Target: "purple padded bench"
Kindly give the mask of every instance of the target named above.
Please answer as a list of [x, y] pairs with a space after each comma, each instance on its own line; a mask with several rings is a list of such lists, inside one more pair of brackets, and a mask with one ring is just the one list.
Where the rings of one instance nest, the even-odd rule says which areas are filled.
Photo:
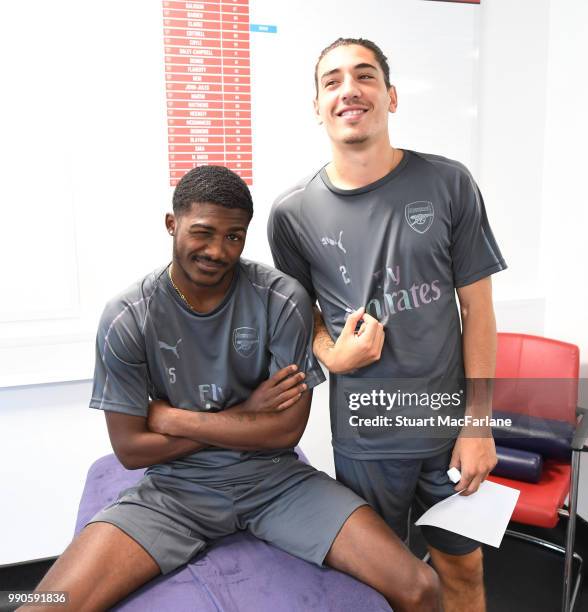
[[[196, 555], [189, 563], [170, 574], [157, 577], [129, 596], [112, 610], [123, 612], [358, 612], [390, 612], [391, 608], [378, 592], [349, 576], [331, 569], [322, 569], [276, 548], [243, 531], [216, 541], [204, 553]], [[119, 491], [134, 484], [142, 477], [144, 470], [125, 470], [113, 454], [98, 459], [90, 468], [81, 500], [75, 530], [76, 535], [94, 514], [115, 499]], [[306, 461], [304, 455], [297, 449], [300, 458]]]

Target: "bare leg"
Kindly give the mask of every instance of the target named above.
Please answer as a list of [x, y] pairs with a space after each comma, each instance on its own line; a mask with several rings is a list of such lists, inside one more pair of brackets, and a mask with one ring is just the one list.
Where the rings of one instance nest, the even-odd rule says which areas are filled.
[[66, 591], [69, 595], [69, 604], [65, 607], [36, 607], [23, 606], [19, 610], [58, 612], [65, 610], [80, 612], [104, 611], [146, 582], [160, 573], [159, 567], [148, 553], [134, 540], [112, 524], [101, 522], [88, 525], [58, 559], [36, 589], [42, 591]]
[[441, 594], [439, 581], [433, 569], [415, 557], [380, 517], [368, 506], [362, 506], [352, 513], [344, 525], [333, 543], [324, 563], [330, 566], [353, 576], [376, 589], [384, 596], [396, 612], [433, 612], [441, 610]]
[[472, 612], [485, 612], [486, 608], [483, 578], [483, 565], [481, 548], [465, 555], [450, 555], [433, 548], [429, 547], [433, 564], [439, 575], [442, 585], [443, 602], [445, 612], [461, 612], [466, 609]]

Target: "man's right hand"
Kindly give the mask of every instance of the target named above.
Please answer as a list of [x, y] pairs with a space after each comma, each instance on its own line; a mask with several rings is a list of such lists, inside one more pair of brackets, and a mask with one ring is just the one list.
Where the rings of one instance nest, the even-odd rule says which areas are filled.
[[[324, 362], [330, 372], [337, 374], [344, 374], [371, 364], [380, 359], [385, 337], [383, 326], [378, 320], [366, 313], [363, 307], [349, 314], [340, 336], [331, 348], [324, 355]], [[356, 332], [357, 324], [363, 320], [360, 329]]]
[[241, 409], [250, 412], [279, 412], [288, 408], [295, 404], [300, 398], [303, 392], [307, 390], [307, 385], [301, 381], [305, 379], [305, 374], [301, 372], [297, 373], [298, 367], [295, 365], [290, 365], [280, 370], [268, 379], [259, 385], [244, 403], [240, 405]]

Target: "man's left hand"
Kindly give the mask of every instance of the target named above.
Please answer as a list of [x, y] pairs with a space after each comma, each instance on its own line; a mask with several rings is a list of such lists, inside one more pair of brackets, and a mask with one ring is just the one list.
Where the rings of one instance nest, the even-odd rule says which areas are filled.
[[477, 491], [480, 485], [487, 477], [496, 465], [497, 461], [494, 439], [490, 436], [481, 438], [477, 438], [464, 436], [459, 436], [454, 447], [451, 462], [449, 467], [455, 467], [461, 471], [461, 480], [455, 485], [455, 490], [466, 496], [471, 494]]

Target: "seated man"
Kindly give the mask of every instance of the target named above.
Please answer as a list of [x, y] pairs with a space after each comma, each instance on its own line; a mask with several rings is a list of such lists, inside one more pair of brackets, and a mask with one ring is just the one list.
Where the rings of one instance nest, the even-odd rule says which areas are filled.
[[298, 460], [293, 450], [301, 436], [309, 415], [312, 388], [325, 379], [312, 353], [312, 308], [306, 293], [298, 282], [267, 266], [240, 259], [253, 209], [248, 187], [237, 175], [222, 167], [206, 166], [190, 170], [177, 185], [173, 198], [173, 213], [166, 216], [167, 231], [173, 236], [173, 262], [139, 281], [107, 304], [98, 329], [95, 378], [91, 407], [104, 410], [114, 452], [127, 469], [149, 467], [139, 484], [121, 492], [117, 500], [97, 514], [63, 553], [37, 588], [69, 592], [69, 609], [80, 611], [106, 609], [160, 573], [170, 573], [206, 548], [208, 543], [241, 529], [318, 566], [325, 564], [352, 575], [379, 590], [397, 610], [439, 610], [439, 583], [433, 570], [414, 557], [365, 501], [333, 479]]

